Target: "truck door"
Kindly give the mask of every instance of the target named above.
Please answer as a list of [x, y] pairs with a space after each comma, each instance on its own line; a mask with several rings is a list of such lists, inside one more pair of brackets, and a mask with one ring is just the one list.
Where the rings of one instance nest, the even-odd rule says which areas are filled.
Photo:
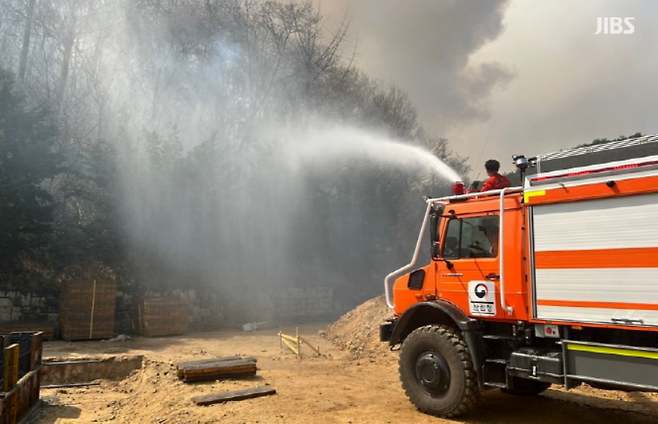
[[455, 304], [470, 316], [496, 316], [499, 312], [499, 302], [496, 297], [497, 290], [496, 285], [500, 276], [498, 259], [499, 251], [499, 215], [492, 213], [487, 214], [463, 216], [450, 218], [445, 226], [441, 256], [445, 260], [438, 262], [437, 279], [437, 286], [438, 296]]

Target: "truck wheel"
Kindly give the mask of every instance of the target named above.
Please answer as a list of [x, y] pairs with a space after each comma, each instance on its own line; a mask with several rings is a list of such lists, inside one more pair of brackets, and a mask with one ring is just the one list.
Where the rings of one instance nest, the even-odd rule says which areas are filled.
[[479, 395], [477, 377], [468, 348], [461, 336], [450, 327], [442, 325], [428, 325], [415, 330], [405, 339], [401, 347], [399, 361], [399, 369], [402, 385], [406, 395], [420, 411], [440, 417], [455, 417], [464, 413], [478, 401]]
[[501, 389], [501, 391], [508, 394], [524, 396], [535, 396], [543, 392], [548, 389], [551, 385], [551, 383], [544, 382], [526, 379], [522, 378], [514, 377], [513, 380], [513, 387], [509, 389]]

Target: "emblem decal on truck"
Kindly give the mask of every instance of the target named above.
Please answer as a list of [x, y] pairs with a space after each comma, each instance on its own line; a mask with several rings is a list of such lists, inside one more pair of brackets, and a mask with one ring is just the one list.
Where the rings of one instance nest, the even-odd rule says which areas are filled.
[[496, 304], [495, 287], [494, 283], [491, 281], [469, 281], [469, 307], [471, 315], [480, 316], [495, 316], [497, 312]]

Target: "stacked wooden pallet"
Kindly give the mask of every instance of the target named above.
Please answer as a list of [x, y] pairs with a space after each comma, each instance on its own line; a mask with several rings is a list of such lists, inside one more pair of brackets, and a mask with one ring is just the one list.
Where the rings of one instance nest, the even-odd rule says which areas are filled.
[[189, 324], [189, 305], [187, 300], [173, 297], [138, 297], [133, 303], [133, 331], [138, 334], [150, 337], [178, 335], [187, 333]]
[[228, 357], [221, 357], [196, 361], [181, 362], [176, 365], [178, 378], [187, 383], [203, 381], [209, 381], [232, 378], [242, 378], [252, 376], [256, 374], [256, 358], [250, 357], [230, 356]]
[[4, 322], [0, 322], [0, 333], [23, 332], [43, 332], [43, 341], [49, 341], [54, 339], [54, 325], [48, 322], [40, 321], [6, 321]]
[[113, 337], [117, 294], [117, 282], [76, 281], [63, 283], [60, 302], [59, 325], [61, 338], [65, 340], [102, 339]]

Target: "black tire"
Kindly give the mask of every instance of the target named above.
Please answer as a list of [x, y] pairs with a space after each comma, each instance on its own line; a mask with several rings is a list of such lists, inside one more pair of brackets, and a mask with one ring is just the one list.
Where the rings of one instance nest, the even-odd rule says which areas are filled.
[[535, 396], [543, 392], [548, 389], [551, 385], [551, 383], [544, 382], [526, 379], [515, 377], [513, 377], [513, 387], [509, 389], [501, 389], [502, 392], [509, 394], [523, 396]]
[[401, 347], [399, 361], [399, 369], [403, 390], [412, 403], [422, 412], [441, 417], [455, 417], [463, 414], [479, 400], [479, 394], [477, 377], [468, 348], [461, 335], [448, 326], [438, 325], [428, 325], [415, 330], [405, 339]]

